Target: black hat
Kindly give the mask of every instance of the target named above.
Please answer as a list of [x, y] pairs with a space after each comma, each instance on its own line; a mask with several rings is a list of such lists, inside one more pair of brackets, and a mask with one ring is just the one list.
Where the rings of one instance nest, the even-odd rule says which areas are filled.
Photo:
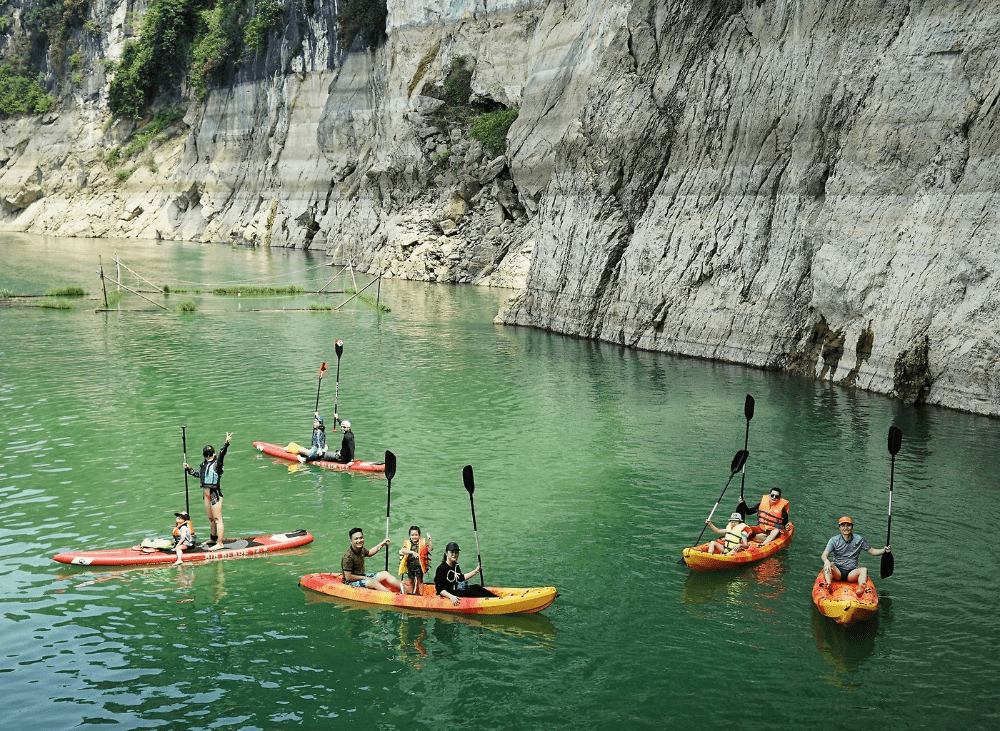
[[455, 542], [449, 542], [444, 550], [447, 552], [460, 552], [459, 545]]
[[206, 445], [203, 449], [203, 457], [207, 458], [215, 454], [215, 448], [211, 445]]
[[190, 518], [189, 513], [186, 511], [179, 511], [181, 512], [176, 512], [173, 514], [177, 517], [181, 517], [185, 519], [186, 520]]

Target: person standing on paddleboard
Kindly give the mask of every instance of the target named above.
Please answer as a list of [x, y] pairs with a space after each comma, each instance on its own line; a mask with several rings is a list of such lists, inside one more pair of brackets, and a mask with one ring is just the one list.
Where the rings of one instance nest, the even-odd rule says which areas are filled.
[[460, 597], [489, 598], [498, 596], [484, 587], [476, 584], [468, 585], [468, 579], [473, 577], [481, 571], [481, 564], [467, 574], [463, 574], [457, 561], [460, 553], [459, 545], [453, 541], [446, 545], [444, 558], [436, 571], [434, 581], [437, 594], [450, 600], [453, 606], [458, 606]]
[[882, 549], [873, 549], [863, 536], [853, 534], [853, 520], [848, 516], [843, 516], [838, 521], [840, 534], [831, 538], [821, 556], [823, 563], [825, 584], [820, 584], [824, 588], [829, 589], [832, 580], [852, 582], [857, 580], [858, 586], [856, 593], [862, 597], [868, 576], [867, 568], [859, 565], [858, 558], [862, 550], [873, 556], [879, 556], [892, 550], [888, 544]]
[[365, 558], [375, 556], [383, 547], [387, 548], [390, 542], [389, 538], [385, 539], [370, 550], [364, 547], [364, 535], [362, 529], [355, 527], [348, 532], [351, 544], [342, 557], [342, 579], [344, 584], [358, 588], [365, 588], [378, 591], [387, 592], [406, 593], [400, 581], [387, 571], [365, 572]]
[[204, 459], [198, 470], [194, 470], [185, 461], [184, 468], [190, 475], [199, 478], [203, 490], [206, 513], [210, 524], [210, 542], [207, 546], [208, 550], [217, 550], [224, 547], [224, 528], [222, 511], [223, 507], [223, 495], [221, 489], [221, 476], [224, 469], [223, 462], [232, 438], [233, 434], [227, 432], [224, 445], [217, 455], [212, 445], [205, 446], [203, 450]]

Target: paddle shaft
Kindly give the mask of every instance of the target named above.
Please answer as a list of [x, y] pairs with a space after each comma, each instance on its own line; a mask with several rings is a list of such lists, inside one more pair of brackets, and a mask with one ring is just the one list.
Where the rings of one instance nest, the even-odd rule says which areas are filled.
[[[746, 431], [745, 436], [745, 442], [744, 451], [748, 450], [749, 431], [750, 421], [753, 419], [755, 402], [752, 396], [747, 394], [745, 402]], [[746, 472], [744, 463], [741, 478], [741, 486], [740, 499], [741, 505], [744, 501], [745, 476]]]
[[485, 582], [481, 564], [481, 556], [476, 518], [475, 514], [473, 493], [475, 489], [473, 469], [471, 465], [467, 465], [463, 470], [463, 479], [464, 485], [470, 497], [470, 503], [472, 514], [473, 524], [477, 550], [477, 565], [480, 573], [481, 585], [485, 587]]
[[481, 556], [475, 512], [473, 496], [470, 493], [470, 503], [472, 511], [473, 526], [477, 549], [477, 565], [480, 570], [481, 585], [485, 587], [485, 583], [483, 573], [481, 566]]
[[[186, 511], [187, 511], [190, 518], [189, 496], [188, 481], [188, 473], [186, 468], [184, 468], [185, 490]], [[183, 460], [184, 464], [187, 465], [186, 452], [186, 426], [182, 425], [182, 438]]]
[[[891, 426], [889, 430], [888, 441], [888, 450], [891, 456], [889, 505], [888, 508], [887, 531], [886, 545], [890, 546], [891, 522], [891, 511], [894, 482], [894, 470], [895, 458], [901, 446], [902, 437], [902, 433], [896, 426]], [[894, 568], [894, 555], [890, 552], [888, 553], [883, 553], [880, 566], [880, 574], [881, 578], [887, 578], [892, 575]]]
[[314, 413], [318, 413], [318, 408], [322, 379], [325, 373], [326, 368], [326, 364], [324, 362], [320, 368], [319, 372], [318, 381], [316, 401], [314, 409]]
[[[731, 474], [710, 513], [707, 520], [693, 546], [698, 545], [708, 526], [708, 522], [713, 516], [735, 474], [744, 467], [749, 453], [745, 449], [737, 452], [731, 465]], [[684, 565], [685, 563], [683, 557], [677, 564]]]
[[337, 369], [335, 381], [335, 408], [334, 413], [338, 414], [339, 383], [340, 361], [343, 350], [343, 342], [338, 340], [335, 344], [335, 349], [337, 357]]
[[[386, 521], [386, 542], [390, 540], [390, 516], [391, 494], [391, 483], [396, 471], [396, 456], [388, 449], [385, 453], [385, 473], [387, 480], [387, 498]], [[389, 549], [387, 543], [386, 547], [385, 566], [385, 571], [388, 572], [389, 568]]]

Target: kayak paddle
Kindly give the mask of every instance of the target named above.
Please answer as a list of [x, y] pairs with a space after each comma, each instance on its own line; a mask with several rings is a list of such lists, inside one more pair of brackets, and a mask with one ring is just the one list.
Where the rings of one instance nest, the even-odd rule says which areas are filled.
[[[890, 545], [891, 517], [891, 509], [893, 490], [895, 456], [899, 451], [901, 446], [902, 436], [901, 429], [891, 425], [888, 434], [888, 450], [891, 456], [890, 488], [886, 545]], [[880, 569], [880, 574], [881, 578], [887, 578], [891, 576], [894, 570], [894, 555], [890, 552], [882, 553]]]
[[[745, 440], [745, 445], [744, 450], [748, 450], [748, 442], [750, 422], [754, 415], [755, 401], [751, 395], [747, 394], [745, 402], [746, 431]], [[741, 481], [740, 505], [744, 503], [745, 469], [744, 465]]]
[[[748, 450], [740, 450], [735, 455], [731, 465], [731, 473], [718, 499], [708, 517], [709, 522], [722, 499], [727, 488], [737, 472], [743, 468], [749, 455]], [[707, 521], [693, 545], [698, 545], [707, 527]], [[683, 557], [678, 561], [678, 565], [686, 565]]]
[[473, 494], [475, 489], [472, 465], [466, 465], [463, 471], [463, 479], [465, 487], [469, 494], [472, 513], [474, 531], [477, 548], [477, 565], [480, 569], [481, 586], [485, 586], [485, 582], [481, 565], [481, 558], [476, 521], [474, 506]]
[[[390, 537], [389, 532], [390, 499], [391, 491], [391, 481], [396, 471], [396, 456], [391, 451], [386, 450], [384, 459], [385, 463], [385, 474], [388, 482], [387, 493], [386, 535], [387, 541]], [[386, 548], [385, 565], [385, 569], [388, 573], [389, 565], [389, 549], [387, 544]]]
[[334, 410], [335, 416], [338, 412], [339, 382], [340, 360], [343, 352], [344, 344], [339, 338], [335, 343], [335, 350], [337, 358], [337, 370], [335, 384], [335, 408]]
[[316, 404], [313, 412], [318, 414], [318, 407], [320, 392], [321, 383], [327, 369], [327, 365], [324, 361], [319, 368], [318, 380]]
[[[188, 483], [188, 473], [186, 468], [184, 469], [185, 487], [186, 510], [190, 518]], [[182, 424], [182, 438], [183, 458], [184, 464], [187, 464], [186, 455], [186, 426]]]

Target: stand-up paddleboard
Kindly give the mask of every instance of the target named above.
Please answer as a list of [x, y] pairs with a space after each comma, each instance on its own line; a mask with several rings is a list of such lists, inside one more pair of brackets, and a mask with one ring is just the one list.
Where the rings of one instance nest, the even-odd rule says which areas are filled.
[[[385, 462], [371, 462], [359, 460], [355, 460], [349, 463], [341, 463], [323, 460], [318, 460], [305, 463], [326, 469], [337, 471], [352, 471], [378, 473], [385, 473]], [[280, 445], [256, 441], [252, 444], [257, 450], [267, 455], [294, 462], [298, 462], [298, 454], [288, 452], [286, 447]]]
[[[200, 562], [259, 555], [272, 552], [282, 551], [305, 545], [313, 541], [313, 536], [304, 529], [290, 532], [263, 535], [250, 538], [224, 539], [224, 548], [210, 551], [200, 543], [183, 552], [181, 557], [183, 562]], [[171, 549], [157, 549], [137, 545], [125, 548], [66, 552], [55, 555], [53, 560], [66, 564], [88, 566], [118, 566], [168, 564], [176, 561], [176, 553]]]

